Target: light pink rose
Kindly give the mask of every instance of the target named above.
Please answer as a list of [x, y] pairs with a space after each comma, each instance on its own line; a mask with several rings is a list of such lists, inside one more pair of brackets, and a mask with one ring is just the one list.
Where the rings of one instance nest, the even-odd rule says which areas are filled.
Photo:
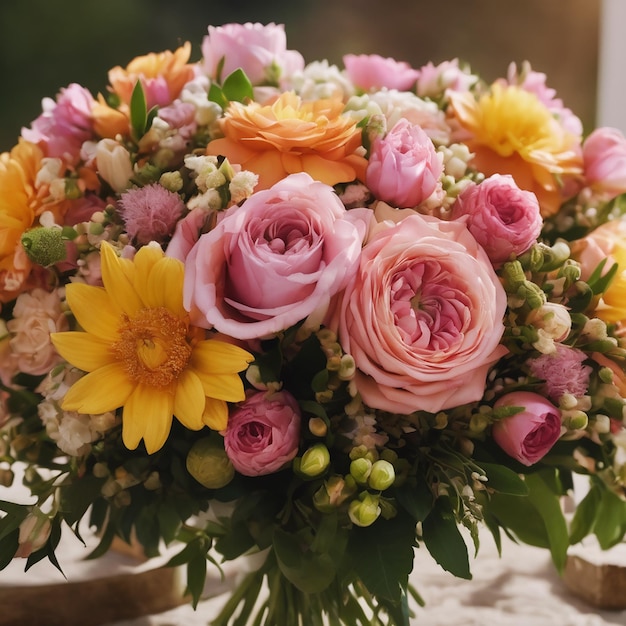
[[348, 54], [343, 57], [343, 61], [347, 75], [354, 85], [366, 91], [384, 88], [406, 91], [412, 89], [420, 72], [410, 67], [409, 63], [397, 61], [392, 58], [385, 58], [376, 54], [368, 55], [364, 54], [358, 55]]
[[536, 241], [541, 231], [543, 222], [538, 201], [534, 193], [519, 189], [512, 176], [495, 174], [478, 184], [472, 184], [465, 188], [457, 198], [452, 208], [452, 219], [458, 219], [466, 215], [469, 230], [486, 251], [494, 266], [499, 267], [506, 261], [527, 251]]
[[611, 198], [626, 192], [626, 139], [620, 130], [615, 128], [603, 127], [595, 130], [587, 137], [582, 146], [583, 153], [584, 171], [587, 185], [607, 199]]
[[443, 221], [413, 213], [391, 227], [388, 222], [380, 223], [363, 249], [359, 268], [354, 278], [338, 298], [327, 324], [337, 332], [344, 351], [352, 355], [358, 368], [355, 377], [356, 387], [367, 406], [392, 412], [406, 414], [421, 410], [433, 412], [481, 399], [488, 370], [507, 350], [499, 344], [504, 329], [503, 318], [506, 307], [506, 295], [487, 256], [463, 223]]
[[286, 390], [269, 395], [264, 392], [253, 393], [229, 418], [227, 429], [224, 434], [224, 443], [226, 452], [237, 472], [247, 476], [257, 476], [273, 473], [279, 470], [296, 456], [299, 444], [301, 415], [297, 401]]
[[208, 223], [211, 217], [210, 213], [201, 208], [194, 208], [185, 217], [178, 221], [174, 234], [166, 249], [167, 256], [172, 257], [184, 262], [187, 256], [193, 247], [197, 242], [202, 232], [208, 230]]
[[580, 240], [573, 242], [572, 246], [572, 255], [580, 263], [582, 280], [588, 280], [601, 262], [606, 260], [602, 274], [607, 273], [617, 261], [612, 254], [624, 248], [626, 239], [626, 220], [619, 218], [605, 223], [597, 228]]
[[378, 199], [400, 208], [413, 208], [429, 198], [441, 185], [440, 180], [443, 170], [442, 160], [436, 151], [432, 142], [424, 130], [403, 118], [397, 122], [384, 138], [374, 139], [366, 172], [366, 184]]
[[185, 260], [184, 304], [196, 325], [217, 330], [240, 340], [263, 338], [286, 329], [315, 312], [324, 311], [333, 295], [343, 288], [356, 269], [366, 226], [353, 219], [356, 210], [348, 212], [330, 186], [313, 180], [306, 172], [289, 175], [269, 189], [255, 193], [240, 207], [231, 207], [214, 229], [200, 237]]
[[[203, 64], [205, 73], [213, 79], [217, 79], [218, 65], [224, 60], [221, 76], [222, 80], [239, 68], [243, 70], [254, 86], [273, 78], [284, 79], [304, 68], [304, 59], [300, 53], [286, 48], [286, 37], [284, 25], [252, 23], [238, 24], [232, 23], [221, 26], [210, 26], [202, 44]], [[279, 75], [275, 76], [276, 69]]]
[[543, 397], [535, 393], [522, 391], [508, 393], [495, 402], [494, 408], [510, 406], [515, 407], [523, 407], [523, 411], [495, 422], [492, 431], [493, 437], [497, 444], [510, 456], [526, 466], [530, 466], [542, 459], [561, 436], [561, 418], [559, 409]]

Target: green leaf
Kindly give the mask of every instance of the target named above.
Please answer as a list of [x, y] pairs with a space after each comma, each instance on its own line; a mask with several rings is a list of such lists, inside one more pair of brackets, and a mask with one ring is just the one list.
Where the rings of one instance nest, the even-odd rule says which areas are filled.
[[601, 495], [593, 530], [602, 549], [609, 549], [621, 541], [624, 535], [626, 524], [626, 503], [610, 490], [604, 489]]
[[12, 562], [19, 545], [19, 528], [15, 528], [3, 535], [0, 539], [0, 571], [6, 567]]
[[174, 508], [166, 503], [158, 509], [158, 521], [159, 533], [166, 545], [168, 545], [175, 539], [182, 524], [180, 517]]
[[462, 536], [448, 500], [440, 497], [436, 501], [434, 507], [422, 524], [423, 541], [430, 553], [443, 569], [458, 577], [470, 580], [472, 577], [469, 566], [469, 560], [467, 546]]
[[404, 485], [400, 488], [394, 489], [394, 495], [397, 501], [411, 516], [415, 521], [420, 522], [424, 520], [430, 512], [433, 506], [434, 500], [433, 494], [426, 481], [422, 475], [418, 475], [416, 485]]
[[569, 544], [573, 545], [579, 542], [592, 532], [596, 519], [598, 515], [601, 496], [600, 488], [596, 485], [592, 485], [588, 492], [578, 505], [571, 522]]
[[7, 513], [0, 520], [0, 541], [11, 534], [17, 529], [28, 514], [29, 508], [27, 505], [22, 505], [4, 501], [0, 501], [0, 509]]
[[515, 472], [505, 466], [489, 463], [479, 462], [480, 467], [485, 471], [488, 479], [486, 486], [500, 493], [516, 496], [524, 496], [528, 494], [528, 487], [524, 480]]
[[229, 103], [222, 90], [216, 83], [211, 83], [208, 93], [208, 100], [217, 104], [223, 109], [227, 108]]
[[147, 110], [147, 105], [144, 91], [140, 80], [137, 80], [132, 93], [130, 103], [130, 120], [133, 133], [135, 139], [138, 140], [145, 134], [147, 126], [148, 115]]
[[354, 528], [350, 531], [347, 558], [354, 571], [370, 592], [378, 598], [386, 599], [396, 604], [400, 603], [402, 596], [408, 585], [408, 578], [413, 566], [416, 526], [415, 519], [400, 511], [397, 516], [389, 520], [379, 520], [367, 528]]
[[190, 559], [187, 566], [187, 589], [192, 598], [192, 604], [194, 608], [196, 608], [203, 591], [207, 572], [207, 562], [204, 554], [200, 551]]
[[247, 100], [253, 100], [254, 96], [252, 84], [242, 69], [238, 68], [228, 76], [227, 76], [222, 85], [222, 91], [225, 97], [229, 101], [244, 102]]
[[217, 539], [215, 543], [215, 549], [223, 556], [224, 560], [234, 560], [246, 552], [255, 545], [255, 541], [249, 531], [247, 523], [243, 522], [233, 523], [225, 535]]
[[59, 488], [60, 505], [65, 521], [71, 526], [82, 519], [90, 505], [96, 500], [100, 498], [101, 488], [106, 479], [104, 478], [97, 478], [89, 473], [70, 482], [66, 483]]

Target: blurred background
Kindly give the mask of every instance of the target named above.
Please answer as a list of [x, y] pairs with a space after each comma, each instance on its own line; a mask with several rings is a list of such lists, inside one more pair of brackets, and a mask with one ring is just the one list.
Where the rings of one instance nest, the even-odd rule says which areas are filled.
[[16, 143], [22, 126], [27, 126], [41, 112], [41, 98], [55, 96], [59, 89], [74, 81], [96, 93], [106, 89], [108, 70], [117, 65], [125, 66], [136, 56], [178, 47], [186, 39], [193, 44], [192, 61], [200, 59], [200, 45], [208, 25], [251, 21], [284, 23], [289, 47], [300, 51], [307, 61], [326, 59], [339, 65], [345, 53], [374, 53], [409, 62], [415, 67], [457, 57], [470, 63], [473, 70], [489, 80], [505, 75], [510, 62], [530, 61], [533, 69], [547, 74], [549, 87], [582, 119], [587, 130], [595, 124], [599, 33], [601, 0], [570, 0], [563, 2], [540, 0], [509, 1], [495, 0], [296, 0], [128, 0], [25, 0], [0, 2], [0, 75], [2, 79], [0, 102], [0, 151], [8, 150]]

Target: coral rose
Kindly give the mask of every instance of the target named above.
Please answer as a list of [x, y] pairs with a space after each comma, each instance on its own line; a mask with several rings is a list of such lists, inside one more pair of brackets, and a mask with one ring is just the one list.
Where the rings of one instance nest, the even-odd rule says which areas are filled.
[[506, 407], [522, 407], [522, 411], [494, 423], [492, 432], [494, 440], [508, 455], [527, 466], [533, 465], [544, 457], [560, 437], [561, 433], [561, 418], [559, 409], [543, 397], [535, 393], [522, 391], [507, 394], [496, 401], [493, 408]]
[[289, 176], [269, 189], [253, 194], [242, 206], [229, 209], [213, 230], [201, 236], [185, 260], [184, 304], [197, 325], [208, 328], [213, 327], [229, 336], [243, 340], [262, 338], [284, 330], [317, 311], [325, 311], [332, 296], [344, 286], [356, 269], [365, 229], [352, 219], [359, 211], [347, 211], [331, 187], [315, 181], [308, 174], [301, 173]]
[[238, 472], [247, 476], [258, 476], [273, 473], [279, 470], [296, 456], [299, 444], [301, 419], [299, 406], [295, 398], [285, 390], [268, 395], [264, 392], [257, 392], [247, 398], [229, 417], [227, 429], [224, 434], [224, 444], [227, 455]]
[[607, 200], [626, 192], [626, 139], [619, 129], [603, 127], [595, 130], [587, 137], [582, 146], [586, 184]]
[[344, 351], [352, 355], [356, 364], [355, 384], [365, 403], [374, 408], [406, 415], [419, 410], [433, 412], [480, 399], [483, 395], [488, 368], [507, 352], [499, 343], [504, 329], [503, 318], [506, 306], [506, 295], [485, 253], [463, 224], [412, 214], [391, 227], [388, 222], [380, 223], [363, 249], [359, 270], [339, 298], [328, 324], [337, 332]]
[[342, 114], [344, 105], [341, 99], [325, 99], [304, 102], [292, 92], [284, 92], [272, 104], [264, 105], [253, 102], [246, 105], [232, 101], [220, 123], [224, 137], [210, 141], [205, 153], [216, 156], [225, 156], [231, 162], [259, 175], [257, 190], [268, 188], [291, 173], [306, 172], [315, 179], [330, 185], [357, 179], [364, 180], [366, 159], [359, 155], [361, 144], [361, 132], [352, 118]]
[[419, 75], [418, 71], [412, 68], [408, 63], [397, 61], [392, 58], [385, 58], [377, 54], [363, 55], [348, 54], [342, 57], [347, 75], [354, 84], [365, 91], [378, 90], [382, 88], [395, 89], [406, 91], [411, 89], [415, 84]]

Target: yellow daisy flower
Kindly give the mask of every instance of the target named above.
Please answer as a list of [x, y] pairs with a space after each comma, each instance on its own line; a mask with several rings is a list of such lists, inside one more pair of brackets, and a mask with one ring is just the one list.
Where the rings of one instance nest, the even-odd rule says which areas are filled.
[[138, 251], [133, 261], [119, 258], [112, 247], [105, 242], [101, 246], [102, 288], [75, 282], [67, 286], [67, 301], [82, 331], [53, 333], [52, 340], [60, 355], [68, 362], [87, 373], [70, 388], [62, 403], [62, 409], [88, 414], [100, 414], [122, 407], [123, 443], [130, 449], [135, 449], [143, 438], [148, 453], [152, 454], [163, 446], [169, 434], [174, 415], [189, 430], [199, 430], [205, 425], [219, 431], [226, 427], [228, 415], [227, 403], [244, 400], [244, 387], [239, 375], [253, 359], [252, 355], [239, 347], [214, 339], [204, 339], [204, 330], [191, 326], [182, 302], [184, 265], [178, 260], [166, 257], [160, 247], [146, 246]]

